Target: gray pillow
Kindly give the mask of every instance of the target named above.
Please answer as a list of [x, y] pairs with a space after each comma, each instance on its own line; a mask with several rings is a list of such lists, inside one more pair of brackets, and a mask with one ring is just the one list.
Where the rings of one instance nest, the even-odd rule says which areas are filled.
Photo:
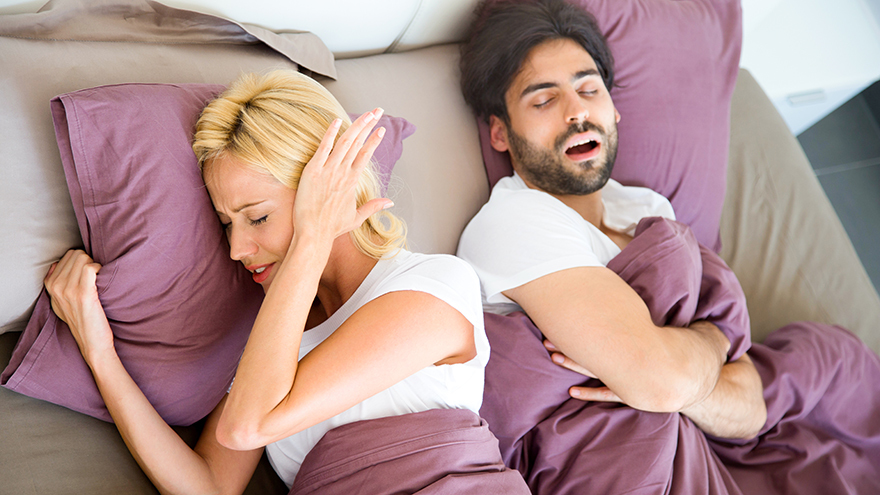
[[207, 15], [167, 7], [148, 0], [69, 0], [50, 2], [37, 14], [0, 15], [0, 50], [3, 74], [0, 80], [0, 149], [4, 150], [0, 162], [0, 203], [6, 213], [0, 216], [0, 249], [5, 255], [0, 263], [0, 332], [23, 329], [42, 288], [42, 280], [51, 262], [59, 259], [70, 246], [82, 245], [58, 154], [49, 103], [53, 96], [100, 85], [136, 82], [209, 83], [227, 85], [242, 72], [257, 72], [272, 68], [288, 68], [335, 76], [334, 56], [312, 33], [275, 33]]

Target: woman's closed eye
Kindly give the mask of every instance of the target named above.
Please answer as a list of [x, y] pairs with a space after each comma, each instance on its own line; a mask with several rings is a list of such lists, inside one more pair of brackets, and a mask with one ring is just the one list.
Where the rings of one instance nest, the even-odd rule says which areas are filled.
[[[261, 217], [256, 219], [248, 219], [248, 223], [252, 226], [257, 226], [262, 224], [266, 222], [268, 215], [265, 215]], [[229, 231], [232, 225], [232, 222], [221, 222], [221, 226], [224, 231]]]

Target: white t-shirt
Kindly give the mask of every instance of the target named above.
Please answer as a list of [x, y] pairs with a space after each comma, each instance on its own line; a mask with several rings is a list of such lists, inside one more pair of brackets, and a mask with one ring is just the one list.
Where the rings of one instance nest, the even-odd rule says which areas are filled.
[[285, 483], [290, 487], [306, 455], [328, 431], [342, 425], [362, 420], [401, 415], [435, 409], [467, 409], [478, 413], [482, 400], [484, 380], [484, 369], [489, 358], [489, 344], [484, 328], [478, 278], [471, 267], [461, 259], [448, 255], [426, 255], [400, 250], [395, 256], [380, 259], [349, 300], [323, 323], [303, 333], [299, 355], [300, 360], [328, 337], [358, 309], [375, 298], [387, 293], [406, 290], [425, 292], [442, 300], [461, 313], [473, 325], [477, 357], [465, 363], [427, 367], [343, 412], [303, 431], [267, 446], [266, 450], [270, 463]]
[[[477, 272], [481, 282], [484, 311], [500, 314], [507, 314], [521, 309], [517, 304], [505, 296], [502, 292], [525, 284], [546, 275], [570, 268], [589, 266], [604, 266], [620, 252], [620, 248], [608, 237], [574, 210], [550, 194], [529, 188], [518, 174], [499, 180], [494, 187], [489, 200], [467, 226], [460, 239], [457, 254], [471, 264]], [[657, 216], [676, 219], [671, 205], [665, 197], [647, 188], [624, 186], [612, 179], [601, 189], [604, 208], [603, 223], [614, 231], [633, 235], [639, 221], [644, 217]]]

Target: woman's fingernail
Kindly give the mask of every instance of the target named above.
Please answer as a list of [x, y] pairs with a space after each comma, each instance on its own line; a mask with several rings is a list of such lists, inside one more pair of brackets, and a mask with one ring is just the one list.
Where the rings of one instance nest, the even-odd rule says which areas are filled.
[[381, 127], [377, 130], [377, 134], [379, 138], [385, 137], [384, 136], [387, 130], [383, 127]]
[[388, 209], [394, 206], [394, 204], [392, 201], [388, 201], [383, 207], [383, 211], [384, 209]]
[[331, 123], [331, 127], [338, 127], [340, 126], [342, 121], [340, 118], [335, 118]]
[[563, 364], [564, 362], [564, 358], [562, 355], [558, 354], [553, 354], [551, 358], [552, 358], [553, 362], [557, 363], [558, 364]]
[[579, 397], [581, 396], [581, 392], [580, 390], [576, 388], [572, 388], [570, 391], [570, 394], [574, 397]]

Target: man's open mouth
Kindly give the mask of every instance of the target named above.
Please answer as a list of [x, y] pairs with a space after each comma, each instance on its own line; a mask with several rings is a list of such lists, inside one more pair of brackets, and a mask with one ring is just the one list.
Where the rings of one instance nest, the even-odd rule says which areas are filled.
[[573, 155], [582, 155], [590, 152], [597, 148], [599, 144], [596, 140], [590, 139], [585, 142], [576, 144], [566, 149], [565, 153], [570, 156]]

